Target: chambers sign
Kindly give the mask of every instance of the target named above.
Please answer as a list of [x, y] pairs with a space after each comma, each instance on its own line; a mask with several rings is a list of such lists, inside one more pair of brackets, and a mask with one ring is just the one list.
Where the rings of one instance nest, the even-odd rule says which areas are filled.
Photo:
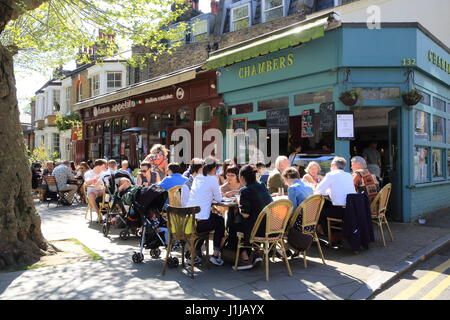
[[238, 73], [240, 79], [252, 77], [261, 74], [279, 70], [284, 69], [293, 65], [294, 65], [294, 53], [290, 53], [285, 56], [278, 57], [274, 58], [250, 65], [243, 67], [239, 68]]

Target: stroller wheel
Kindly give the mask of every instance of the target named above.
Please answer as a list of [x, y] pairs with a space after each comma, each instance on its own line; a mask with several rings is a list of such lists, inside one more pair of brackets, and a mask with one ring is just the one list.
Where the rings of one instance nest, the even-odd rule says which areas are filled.
[[178, 267], [179, 263], [179, 262], [178, 258], [174, 257], [169, 257], [167, 263], [169, 268], [174, 268]]
[[128, 240], [130, 236], [130, 234], [128, 230], [124, 230], [120, 232], [119, 237], [123, 240]]
[[104, 223], [106, 224], [103, 224], [102, 229], [103, 234], [106, 238], [108, 236], [110, 227], [108, 223]]
[[158, 247], [157, 249], [152, 249], [150, 250], [150, 254], [153, 259], [158, 259], [160, 257], [161, 251]]
[[144, 257], [142, 253], [137, 253], [135, 252], [132, 257], [132, 261], [135, 263], [141, 263], [144, 259]]

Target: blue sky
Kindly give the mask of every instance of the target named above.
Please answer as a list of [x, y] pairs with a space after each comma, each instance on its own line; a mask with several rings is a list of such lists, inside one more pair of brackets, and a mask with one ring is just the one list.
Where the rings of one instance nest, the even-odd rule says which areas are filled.
[[[29, 103], [35, 92], [45, 84], [49, 80], [51, 75], [51, 70], [46, 74], [39, 73], [34, 71], [21, 69], [16, 69], [16, 80], [17, 94], [20, 111]], [[205, 13], [210, 12], [210, 0], [200, 0], [199, 5], [200, 10]], [[75, 67], [73, 62], [65, 66], [66, 69], [71, 69]]]

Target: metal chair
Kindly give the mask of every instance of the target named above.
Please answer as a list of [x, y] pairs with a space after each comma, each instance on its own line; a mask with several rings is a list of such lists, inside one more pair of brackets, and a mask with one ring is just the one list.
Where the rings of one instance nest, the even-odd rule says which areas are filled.
[[383, 229], [383, 224], [385, 224], [389, 233], [392, 242], [394, 239], [390, 229], [386, 216], [387, 207], [389, 200], [392, 187], [391, 182], [383, 187], [371, 203], [370, 207], [372, 222], [378, 225], [380, 229], [383, 245], [386, 246], [386, 244]]
[[190, 274], [192, 279], [194, 276], [194, 263], [196, 255], [196, 246], [199, 240], [205, 240], [206, 244], [206, 258], [208, 268], [209, 266], [209, 231], [204, 233], [196, 233], [197, 222], [194, 216], [200, 211], [200, 207], [187, 207], [183, 208], [179, 207], [167, 206], [167, 219], [169, 234], [169, 239], [165, 262], [163, 266], [162, 275], [164, 275], [167, 267], [169, 256], [171, 252], [174, 240], [180, 241], [182, 248], [181, 252], [182, 254], [182, 266], [185, 267], [185, 248], [186, 242], [189, 246], [190, 256], [192, 261]]
[[[301, 228], [303, 233], [311, 235], [317, 244], [319, 252], [321, 256], [323, 263], [326, 264], [323, 253], [321, 247], [319, 238], [317, 234], [316, 229], [325, 200], [325, 198], [321, 195], [311, 195], [301, 203], [301, 204], [296, 210], [290, 220], [287, 230], [293, 228], [301, 212], [302, 212], [302, 224]], [[306, 251], [303, 251], [304, 267], [307, 268]]]
[[[272, 202], [269, 204], [261, 211], [251, 232], [249, 240], [251, 246], [245, 246], [243, 243], [244, 234], [240, 232], [237, 233], [238, 240], [238, 244], [235, 259], [234, 269], [237, 270], [237, 267], [241, 248], [247, 248], [262, 249], [264, 254], [265, 263], [266, 281], [269, 281], [269, 256], [272, 250], [277, 248], [278, 245], [287, 266], [289, 276], [292, 276], [292, 274], [286, 253], [283, 237], [292, 212], [293, 205], [291, 201], [283, 199]], [[259, 238], [256, 234], [264, 218], [266, 221], [266, 226], [265, 235]]]

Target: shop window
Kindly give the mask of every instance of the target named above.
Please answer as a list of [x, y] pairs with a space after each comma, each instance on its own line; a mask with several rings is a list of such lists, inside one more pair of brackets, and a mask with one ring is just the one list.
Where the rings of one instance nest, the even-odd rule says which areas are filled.
[[151, 113], [148, 120], [149, 130], [149, 140], [148, 142], [150, 146], [157, 143], [160, 143], [160, 136], [161, 122], [161, 118], [160, 114], [156, 113]]
[[284, 108], [288, 108], [289, 106], [289, 101], [288, 97], [280, 97], [282, 98], [278, 98], [267, 100], [259, 101], [258, 104], [258, 111], [264, 111], [273, 109]]
[[177, 126], [188, 126], [190, 123], [190, 111], [188, 107], [186, 106], [182, 106], [184, 107], [179, 108], [177, 112]]
[[104, 134], [107, 133], [111, 133], [111, 121], [108, 120], [104, 122], [103, 128], [103, 132]]
[[442, 156], [442, 150], [440, 149], [434, 149], [433, 147], [432, 152], [432, 174], [433, 178], [439, 178], [443, 177]]
[[124, 117], [122, 120], [122, 131], [127, 129], [130, 128], [130, 122], [129, 117]]
[[323, 90], [319, 91], [311, 92], [295, 95], [294, 100], [295, 107], [296, 106], [308, 105], [312, 104], [328, 102], [333, 101], [333, 90], [331, 89], [326, 89], [328, 90]]
[[111, 154], [111, 121], [108, 120], [104, 122], [103, 129], [103, 156], [108, 159], [110, 158]]
[[398, 87], [371, 87], [367, 88], [353, 88], [358, 91], [362, 98], [362, 99], [367, 100], [395, 100], [400, 99], [400, 88]]
[[446, 105], [445, 101], [442, 100], [436, 97], [433, 97], [433, 107], [436, 109], [440, 110], [444, 112], [446, 111]]
[[204, 123], [208, 123], [211, 121], [212, 111], [211, 106], [207, 104], [200, 104], [196, 109], [196, 121], [201, 121]]
[[96, 136], [98, 136], [102, 135], [103, 129], [102, 130], [102, 125], [103, 124], [100, 123], [96, 124], [95, 133]]
[[125, 159], [129, 160], [130, 158], [130, 143], [129, 134], [125, 133], [122, 136], [120, 149], [120, 153], [121, 159]]
[[278, 19], [283, 17], [284, 15], [285, 0], [263, 0], [262, 3], [262, 13], [263, 11], [262, 18], [263, 22], [266, 22]]
[[414, 180], [417, 182], [426, 182], [429, 180], [428, 173], [428, 162], [429, 164], [428, 148], [424, 147], [417, 147], [419, 146], [415, 147], [414, 160]]
[[445, 129], [445, 119], [441, 117], [434, 115], [433, 116], [433, 130], [432, 141], [437, 142], [445, 142], [445, 137], [444, 133]]
[[[148, 153], [148, 133], [149, 132], [145, 131], [140, 133], [138, 143], [138, 152], [139, 150], [138, 158], [142, 160]], [[140, 115], [139, 117], [138, 115], [138, 127], [147, 129], [148, 127], [148, 116], [144, 115]]]
[[251, 24], [251, 1], [240, 6], [237, 6], [230, 9], [231, 13], [230, 17], [231, 21], [231, 32], [236, 31], [249, 27]]
[[209, 20], [207, 19], [201, 19], [203, 20], [197, 19], [196, 18], [192, 24], [192, 42], [198, 42], [207, 40], [209, 32], [208, 31], [208, 25]]
[[122, 87], [122, 73], [120, 72], [107, 72], [107, 92], [113, 91]]
[[111, 158], [117, 161], [120, 161], [120, 135], [114, 135], [112, 139], [112, 154]]
[[253, 104], [251, 103], [246, 103], [248, 104], [243, 104], [231, 106], [228, 107], [228, 115], [234, 115], [247, 113], [251, 113], [253, 110]]
[[430, 114], [422, 111], [416, 110], [415, 111], [415, 138], [419, 140], [424, 140], [428, 141], [429, 139], [430, 129], [429, 131]]
[[431, 98], [430, 94], [428, 94], [422, 91], [420, 91], [422, 95], [422, 98], [420, 102], [423, 104], [430, 106], [431, 104]]
[[89, 124], [88, 126], [87, 124], [87, 137], [89, 138], [95, 136], [95, 126], [93, 124]]
[[164, 130], [175, 125], [175, 120], [174, 115], [169, 111], [167, 110], [163, 112], [161, 116], [162, 125], [162, 129], [164, 129]]
[[115, 134], [120, 134], [121, 132], [121, 121], [119, 119], [115, 119], [114, 121], [113, 119], [112, 129], [112, 133]]

